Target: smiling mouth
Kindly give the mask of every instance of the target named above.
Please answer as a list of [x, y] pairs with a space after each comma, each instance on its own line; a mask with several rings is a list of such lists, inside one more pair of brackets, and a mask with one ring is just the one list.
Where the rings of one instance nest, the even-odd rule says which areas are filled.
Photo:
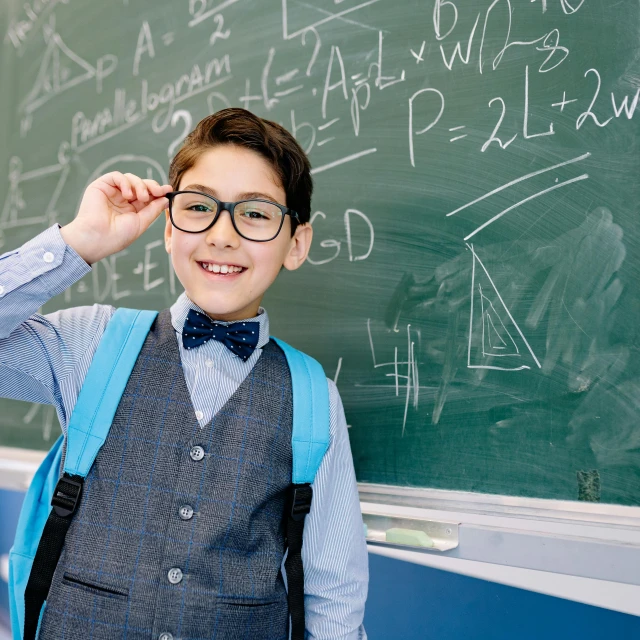
[[198, 262], [199, 266], [205, 271], [209, 273], [224, 276], [233, 276], [244, 272], [247, 268], [236, 265], [218, 264], [202, 262]]

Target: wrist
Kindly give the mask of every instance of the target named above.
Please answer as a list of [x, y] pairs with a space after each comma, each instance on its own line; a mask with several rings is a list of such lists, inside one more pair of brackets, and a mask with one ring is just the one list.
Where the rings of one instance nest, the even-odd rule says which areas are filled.
[[66, 244], [71, 248], [90, 266], [98, 262], [105, 257], [98, 249], [99, 243], [94, 235], [78, 228], [79, 227], [72, 222], [60, 228], [60, 234]]

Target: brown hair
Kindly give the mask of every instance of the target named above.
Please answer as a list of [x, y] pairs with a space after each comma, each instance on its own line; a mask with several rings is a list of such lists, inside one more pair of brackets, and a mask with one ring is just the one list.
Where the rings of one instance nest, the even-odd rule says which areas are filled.
[[283, 127], [277, 123], [261, 118], [242, 108], [226, 108], [204, 118], [186, 138], [181, 148], [172, 159], [169, 170], [169, 183], [177, 190], [184, 173], [192, 167], [203, 152], [214, 147], [227, 144], [240, 146], [255, 151], [267, 160], [280, 180], [286, 195], [286, 206], [297, 212], [301, 224], [310, 221], [311, 198], [313, 187], [309, 161], [305, 153], [292, 135]]

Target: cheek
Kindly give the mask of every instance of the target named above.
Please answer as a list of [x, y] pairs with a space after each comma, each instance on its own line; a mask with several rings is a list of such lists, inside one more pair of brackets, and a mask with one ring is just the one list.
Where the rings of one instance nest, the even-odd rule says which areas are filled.
[[176, 258], [183, 260], [188, 260], [194, 252], [199, 243], [197, 237], [186, 234], [174, 234], [172, 238], [172, 252]]
[[269, 277], [275, 277], [280, 271], [285, 255], [283, 249], [277, 246], [267, 246], [271, 243], [264, 243], [264, 246], [257, 246], [252, 252], [252, 259], [255, 266], [265, 275]]

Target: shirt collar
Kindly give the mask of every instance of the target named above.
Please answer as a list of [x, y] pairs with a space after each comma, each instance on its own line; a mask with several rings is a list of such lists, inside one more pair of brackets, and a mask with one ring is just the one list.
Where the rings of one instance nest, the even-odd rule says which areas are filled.
[[[205, 311], [196, 304], [183, 292], [170, 309], [171, 314], [172, 324], [177, 334], [181, 335], [187, 315], [190, 309], [194, 309], [207, 315]], [[259, 322], [259, 340], [256, 348], [262, 348], [269, 342], [269, 321], [267, 312], [263, 307], [259, 307], [258, 313], [255, 317], [243, 319], [234, 322]], [[225, 325], [233, 324], [231, 322], [215, 321]]]

